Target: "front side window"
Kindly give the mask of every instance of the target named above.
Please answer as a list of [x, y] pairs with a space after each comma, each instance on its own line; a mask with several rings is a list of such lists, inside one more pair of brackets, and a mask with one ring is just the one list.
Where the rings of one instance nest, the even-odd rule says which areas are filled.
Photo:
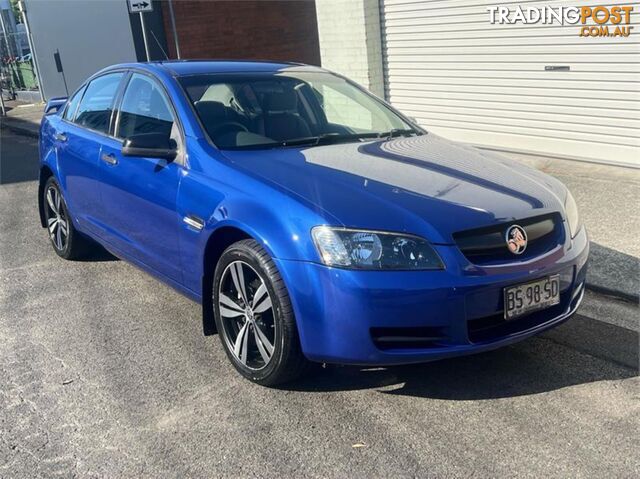
[[336, 142], [350, 142], [391, 135], [422, 134], [390, 108], [347, 80], [327, 72], [316, 72], [288, 70], [274, 73], [261, 73], [198, 75], [183, 76], [180, 80], [196, 110], [202, 124], [214, 143], [221, 149], [268, 148], [301, 145], [311, 146]]
[[70, 99], [64, 112], [63, 118], [69, 121], [73, 121], [78, 105], [82, 97], [85, 88], [83, 87], [75, 93], [71, 99]]
[[75, 118], [75, 122], [81, 126], [106, 134], [110, 133], [109, 132], [111, 116], [115, 97], [121, 80], [124, 74], [120, 72], [101, 76], [91, 81], [87, 87], [79, 106]]
[[145, 75], [134, 73], [127, 86], [120, 109], [117, 138], [128, 138], [138, 134], [157, 133], [171, 137], [174, 129], [175, 121], [167, 98], [157, 83], [152, 79]]

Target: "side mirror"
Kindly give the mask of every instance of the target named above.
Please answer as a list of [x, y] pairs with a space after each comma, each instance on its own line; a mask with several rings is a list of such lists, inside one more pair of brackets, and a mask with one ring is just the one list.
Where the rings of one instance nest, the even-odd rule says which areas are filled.
[[177, 147], [175, 141], [169, 138], [167, 135], [159, 133], [148, 133], [142, 134], [134, 135], [124, 140], [121, 152], [123, 156], [136, 157], [140, 157], [159, 158], [169, 160], [175, 159], [177, 152]]

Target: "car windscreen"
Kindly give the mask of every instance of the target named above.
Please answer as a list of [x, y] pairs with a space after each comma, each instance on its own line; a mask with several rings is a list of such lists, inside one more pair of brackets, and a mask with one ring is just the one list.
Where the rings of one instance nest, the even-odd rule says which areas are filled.
[[399, 134], [420, 134], [413, 127], [382, 102], [345, 79], [327, 72], [287, 72], [196, 75], [184, 76], [179, 79], [213, 143], [221, 149], [238, 149], [269, 148], [299, 145], [314, 145], [343, 141], [360, 141], [364, 139]]

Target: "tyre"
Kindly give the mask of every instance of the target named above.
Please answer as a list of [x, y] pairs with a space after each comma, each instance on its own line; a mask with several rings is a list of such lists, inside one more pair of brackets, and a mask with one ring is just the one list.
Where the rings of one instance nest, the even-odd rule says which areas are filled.
[[43, 192], [44, 197], [43, 200], [46, 226], [51, 243], [55, 252], [61, 257], [68, 260], [78, 259], [86, 255], [90, 248], [90, 241], [81, 235], [75, 228], [59, 186], [54, 177], [50, 177], [46, 182]]
[[302, 352], [294, 315], [286, 287], [273, 261], [266, 251], [255, 240], [242, 240], [228, 247], [221, 256], [215, 269], [213, 285], [213, 303], [216, 325], [225, 351], [234, 366], [245, 378], [264, 386], [271, 386], [294, 380], [304, 372], [308, 363]]

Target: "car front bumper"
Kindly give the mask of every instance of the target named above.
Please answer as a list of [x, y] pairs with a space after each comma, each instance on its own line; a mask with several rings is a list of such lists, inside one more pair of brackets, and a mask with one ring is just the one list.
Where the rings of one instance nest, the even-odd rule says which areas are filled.
[[[586, 230], [582, 229], [571, 242], [544, 256], [528, 262], [481, 268], [465, 263], [456, 246], [435, 246], [448, 268], [442, 271], [358, 271], [327, 267], [316, 263], [284, 260], [275, 260], [289, 290], [296, 317], [303, 351], [311, 361], [364, 365], [387, 365], [416, 363], [487, 351], [522, 340], [564, 322], [577, 310], [584, 293], [589, 245]], [[560, 275], [560, 304], [511, 321], [503, 320], [503, 288], [556, 274]]]

